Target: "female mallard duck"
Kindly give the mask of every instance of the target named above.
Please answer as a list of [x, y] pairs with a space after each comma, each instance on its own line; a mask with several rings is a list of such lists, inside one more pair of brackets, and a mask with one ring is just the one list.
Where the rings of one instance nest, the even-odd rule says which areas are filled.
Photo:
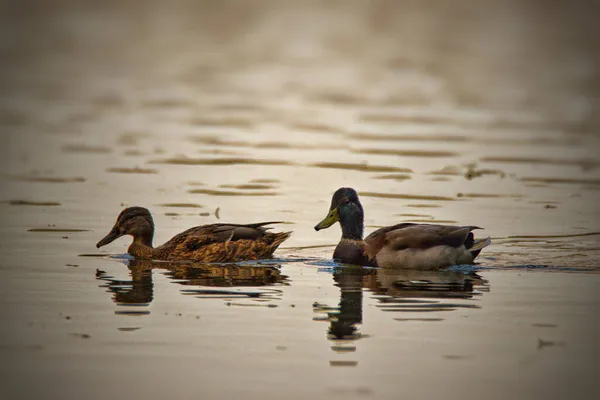
[[326, 218], [315, 226], [315, 230], [325, 229], [339, 221], [342, 229], [342, 237], [333, 254], [333, 258], [345, 263], [389, 268], [432, 269], [462, 264], [471, 264], [482, 249], [492, 243], [490, 238], [475, 240], [471, 230], [480, 228], [473, 226], [450, 226], [427, 224], [403, 223], [378, 229], [363, 240], [363, 208], [354, 189], [350, 188], [340, 188], [334, 193], [329, 212]]
[[291, 232], [270, 233], [264, 226], [277, 222], [265, 222], [245, 225], [231, 224], [213, 224], [194, 227], [176, 235], [160, 247], [153, 248], [154, 223], [151, 214], [145, 207], [131, 207], [123, 210], [119, 215], [115, 224], [109, 233], [96, 244], [97, 248], [105, 245], [124, 235], [131, 235], [134, 239], [127, 252], [137, 258], [145, 258], [163, 260], [192, 260], [202, 262], [233, 262], [247, 260], [253, 260], [271, 257], [278, 246], [290, 236]]

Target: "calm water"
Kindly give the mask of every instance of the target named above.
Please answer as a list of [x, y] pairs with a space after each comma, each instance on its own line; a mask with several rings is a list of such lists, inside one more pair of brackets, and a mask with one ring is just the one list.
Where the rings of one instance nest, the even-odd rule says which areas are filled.
[[[205, 7], [183, 2], [99, 6], [65, 1], [53, 6], [3, 5], [1, 29], [0, 128], [2, 134], [0, 299], [2, 398], [48, 397], [53, 398], [375, 398], [594, 398], [599, 357], [600, 179], [596, 27], [583, 6], [546, 7], [505, 2], [452, 3], [372, 2], [225, 2]], [[367, 230], [404, 221], [478, 225], [494, 240], [473, 265], [437, 272], [397, 271], [343, 267], [330, 260], [340, 233], [336, 227], [316, 233], [312, 227], [326, 215], [332, 193], [341, 185], [357, 188], [365, 209]], [[123, 238], [98, 251], [94, 244], [109, 231], [120, 209], [133, 205], [148, 206], [155, 218], [158, 244], [190, 226], [215, 222], [286, 221], [285, 230], [295, 231], [271, 260], [224, 266], [139, 262], [124, 256], [129, 242]]]

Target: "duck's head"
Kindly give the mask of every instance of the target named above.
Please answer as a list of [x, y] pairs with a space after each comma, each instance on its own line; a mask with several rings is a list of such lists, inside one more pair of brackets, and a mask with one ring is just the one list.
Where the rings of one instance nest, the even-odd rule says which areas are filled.
[[152, 217], [150, 213], [146, 208], [140, 207], [130, 207], [123, 210], [119, 215], [116, 222], [110, 232], [95, 245], [99, 248], [112, 242], [119, 237], [126, 235], [130, 235], [134, 237], [134, 242], [139, 241], [144, 244], [151, 246], [153, 234], [154, 234], [154, 225]]
[[316, 231], [328, 228], [338, 221], [342, 225], [343, 237], [362, 240], [363, 224], [363, 208], [359, 200], [357, 192], [351, 188], [339, 188], [333, 195], [328, 215], [319, 223], [314, 227]]

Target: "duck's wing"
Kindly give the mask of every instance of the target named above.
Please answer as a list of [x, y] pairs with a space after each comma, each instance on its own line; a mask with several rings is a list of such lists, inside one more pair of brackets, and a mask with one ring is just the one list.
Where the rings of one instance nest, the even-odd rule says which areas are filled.
[[194, 227], [187, 230], [175, 236], [161, 247], [166, 248], [180, 248], [186, 252], [193, 251], [210, 244], [219, 243], [225, 243], [244, 239], [249, 240], [257, 240], [263, 237], [267, 234], [267, 230], [272, 228], [264, 227], [267, 225], [281, 223], [277, 221], [249, 224], [213, 224]]
[[456, 226], [425, 224], [403, 223], [392, 226], [382, 228], [370, 234], [365, 240], [367, 253], [373, 257], [384, 247], [393, 250], [398, 251], [410, 248], [415, 249], [425, 249], [440, 245], [444, 245], [456, 248], [463, 246], [469, 250], [475, 243], [472, 230], [481, 228], [474, 226]]

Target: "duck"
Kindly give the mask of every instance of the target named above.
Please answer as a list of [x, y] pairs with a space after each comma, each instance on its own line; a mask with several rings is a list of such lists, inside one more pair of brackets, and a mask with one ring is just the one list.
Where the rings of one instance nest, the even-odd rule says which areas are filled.
[[230, 224], [218, 223], [193, 227], [176, 235], [165, 243], [157, 247], [153, 247], [153, 238], [155, 229], [153, 219], [149, 210], [143, 207], [134, 206], [122, 210], [110, 232], [96, 244], [97, 249], [104, 246], [125, 235], [133, 236], [133, 240], [128, 249], [128, 254], [138, 259], [149, 259], [170, 261], [187, 260], [210, 263], [223, 262], [232, 262], [270, 258], [279, 245], [289, 238], [292, 232], [268, 232], [267, 225], [276, 224], [282, 222], [263, 222], [248, 224]]
[[476, 240], [472, 231], [480, 228], [476, 226], [455, 226], [430, 224], [402, 223], [378, 229], [363, 239], [364, 212], [357, 193], [353, 188], [342, 187], [333, 194], [330, 208], [326, 217], [313, 228], [317, 231], [328, 228], [337, 222], [341, 224], [342, 236], [333, 253], [333, 258], [341, 263], [375, 267], [426, 270], [439, 269], [455, 265], [472, 264], [482, 249], [491, 244], [491, 237]]

